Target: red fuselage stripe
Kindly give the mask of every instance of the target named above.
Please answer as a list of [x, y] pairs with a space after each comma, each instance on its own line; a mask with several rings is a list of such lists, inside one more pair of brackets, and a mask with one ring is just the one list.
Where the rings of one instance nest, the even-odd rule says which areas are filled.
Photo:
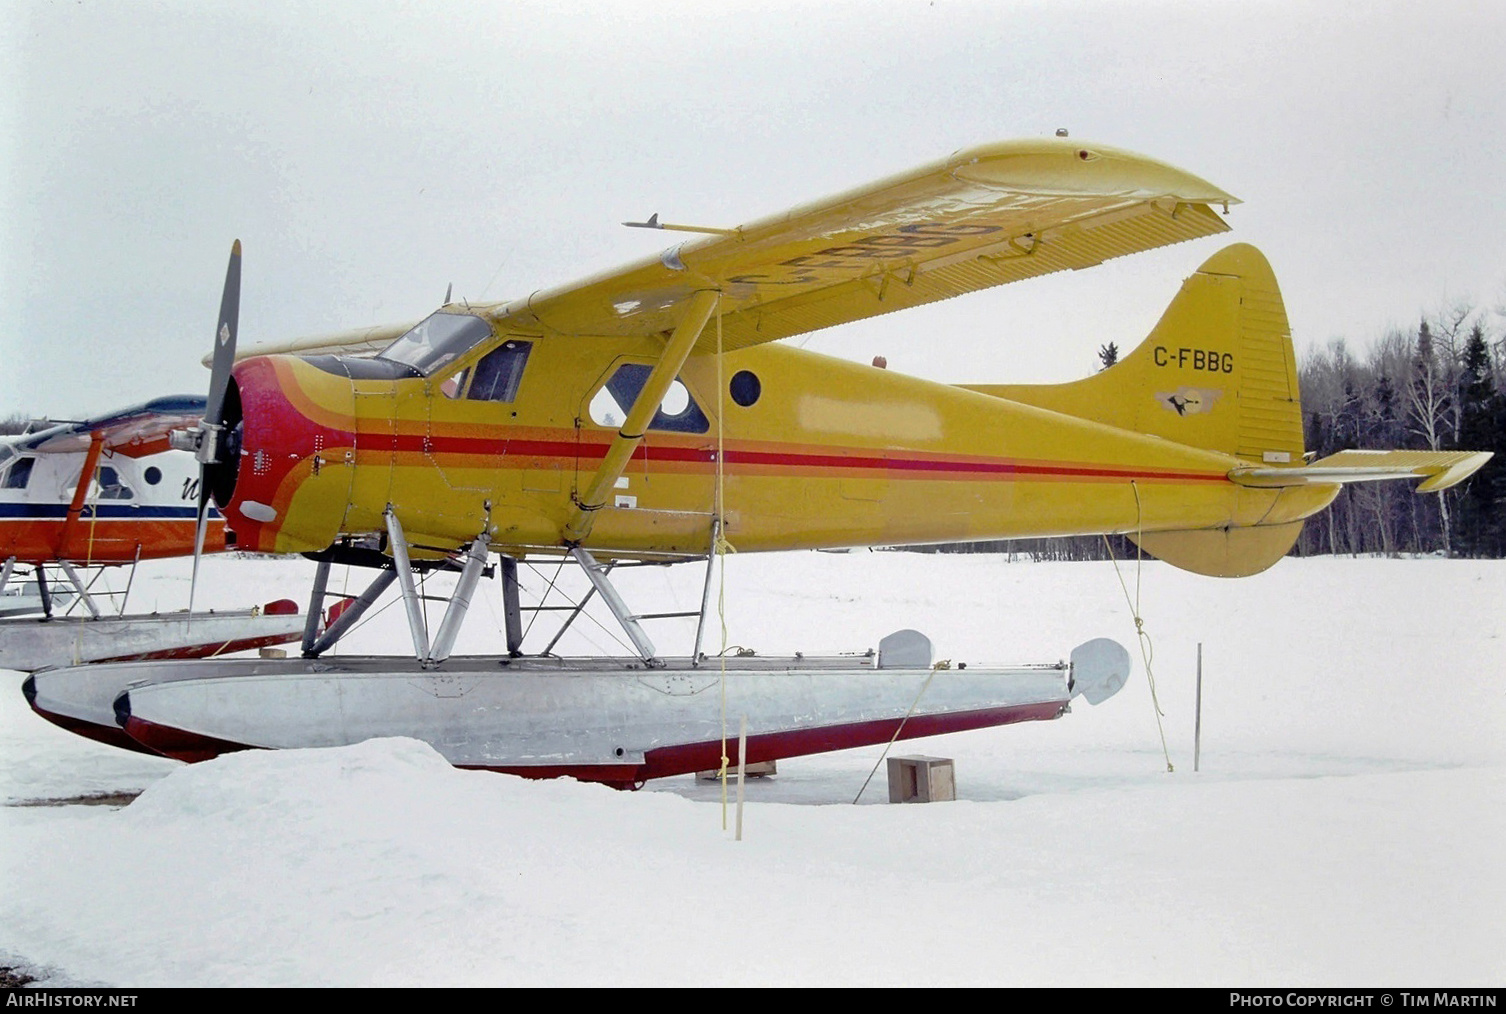
[[[1089, 478], [1159, 479], [1176, 481], [1221, 482], [1228, 480], [1225, 473], [1011, 461], [998, 459], [951, 460], [913, 457], [758, 451], [729, 449], [726, 453], [727, 466], [744, 465], [796, 469], [856, 468], [905, 473], [960, 473], [978, 475], [1059, 476]], [[610, 444], [526, 439], [504, 439], [362, 433], [356, 440], [361, 453], [413, 453], [435, 455], [566, 458], [593, 461], [605, 456]], [[715, 451], [705, 448], [643, 444], [633, 456], [640, 460], [711, 464]]]

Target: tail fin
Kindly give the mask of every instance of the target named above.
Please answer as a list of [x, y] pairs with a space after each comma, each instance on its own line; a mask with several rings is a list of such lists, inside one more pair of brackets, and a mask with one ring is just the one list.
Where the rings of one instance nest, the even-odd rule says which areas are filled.
[[1308, 465], [1305, 461], [1297, 368], [1284, 306], [1271, 268], [1258, 249], [1237, 243], [1213, 255], [1185, 283], [1147, 339], [1124, 360], [1087, 379], [1061, 385], [964, 385], [969, 389], [1232, 456], [1229, 478], [1245, 490], [1277, 493], [1254, 520], [1195, 530], [1161, 530], [1130, 533], [1143, 548], [1176, 567], [1213, 576], [1242, 576], [1262, 571], [1284, 556], [1300, 535], [1304, 518], [1325, 507], [1345, 482], [1422, 477], [1418, 492], [1436, 492], [1464, 480], [1491, 457], [1486, 452], [1344, 451]]
[[[1243, 459], [1232, 470], [1301, 465], [1304, 446], [1297, 366], [1284, 305], [1270, 264], [1254, 246], [1236, 243], [1214, 254], [1188, 279], [1145, 341], [1120, 362], [1084, 380], [1060, 385], [966, 385], [974, 390]], [[1201, 530], [1142, 532], [1133, 536], [1147, 551], [1179, 568], [1211, 576], [1244, 576], [1264, 570], [1287, 553], [1301, 532], [1302, 520], [1272, 519], [1253, 527], [1228, 526]], [[1314, 509], [1331, 499], [1330, 492]]]
[[1146, 340], [1120, 362], [1084, 380], [1058, 385], [963, 385], [973, 390], [1265, 464], [1300, 463], [1304, 449], [1297, 367], [1284, 305], [1271, 267], [1259, 250], [1247, 244], [1234, 244], [1213, 255], [1187, 280]]

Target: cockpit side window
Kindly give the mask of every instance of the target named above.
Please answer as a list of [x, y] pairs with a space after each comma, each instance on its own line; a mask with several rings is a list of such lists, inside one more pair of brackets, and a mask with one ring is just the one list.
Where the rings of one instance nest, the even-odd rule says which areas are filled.
[[[652, 371], [647, 365], [629, 363], [621, 366], [591, 400], [589, 410], [592, 421], [600, 426], [613, 427], [621, 426]], [[709, 429], [709, 421], [682, 381], [676, 378], [671, 384], [649, 425], [650, 430], [690, 433], [706, 433]]]
[[33, 457], [21, 457], [12, 463], [10, 467], [5, 473], [0, 488], [13, 489], [23, 489], [27, 487], [35, 460]]
[[100, 467], [98, 473], [98, 499], [105, 500], [128, 500], [133, 499], [134, 493], [124, 481], [117, 470], [111, 466], [106, 465]]
[[437, 312], [405, 333], [380, 353], [376, 358], [401, 364], [412, 369], [415, 376], [430, 376], [480, 342], [491, 336], [491, 327], [487, 322], [477, 316]]
[[505, 403], [512, 403], [515, 399], [523, 371], [532, 348], [532, 342], [509, 340], [482, 358], [476, 365], [466, 397], [471, 400], [481, 400]]

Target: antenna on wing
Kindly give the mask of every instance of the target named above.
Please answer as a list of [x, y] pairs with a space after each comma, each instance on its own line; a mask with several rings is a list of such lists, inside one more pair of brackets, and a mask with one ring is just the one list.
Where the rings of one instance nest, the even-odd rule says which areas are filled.
[[733, 236], [741, 234], [738, 229], [729, 229], [714, 227], [664, 223], [660, 223], [657, 211], [644, 222], [635, 222], [627, 221], [620, 223], [627, 227], [671, 231]]

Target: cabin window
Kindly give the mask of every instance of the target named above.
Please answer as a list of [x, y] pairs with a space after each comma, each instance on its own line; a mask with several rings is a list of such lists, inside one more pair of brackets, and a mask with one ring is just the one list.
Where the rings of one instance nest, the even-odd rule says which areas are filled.
[[149, 485], [155, 485], [159, 484], [162, 478], [162, 473], [160, 469], [155, 466], [148, 466], [144, 471], [143, 475], [146, 483]]
[[379, 354], [377, 358], [409, 367], [415, 376], [430, 376], [491, 335], [491, 326], [485, 321], [477, 316], [437, 312], [401, 336]]
[[509, 403], [515, 400], [520, 380], [532, 346], [532, 342], [509, 340], [482, 358], [475, 366], [469, 389], [466, 394], [467, 399]]
[[101, 466], [98, 472], [98, 500], [126, 500], [133, 499], [134, 493], [121, 477], [118, 471], [113, 466]]
[[469, 367], [458, 371], [440, 385], [440, 390], [447, 398], [454, 399], [459, 397], [470, 371]]
[[731, 379], [729, 386], [729, 392], [732, 399], [739, 406], [748, 407], [754, 404], [761, 395], [761, 383], [756, 374], [747, 370], [737, 371]]
[[[620, 427], [651, 373], [650, 366], [630, 363], [621, 366], [590, 402], [589, 413], [594, 424], [606, 427]], [[680, 379], [676, 378], [669, 387], [647, 429], [689, 433], [706, 433], [709, 429], [709, 421]]]
[[3, 484], [0, 484], [0, 488], [13, 489], [25, 489], [29, 481], [35, 459], [31, 457], [21, 457], [12, 464], [4, 476]]

